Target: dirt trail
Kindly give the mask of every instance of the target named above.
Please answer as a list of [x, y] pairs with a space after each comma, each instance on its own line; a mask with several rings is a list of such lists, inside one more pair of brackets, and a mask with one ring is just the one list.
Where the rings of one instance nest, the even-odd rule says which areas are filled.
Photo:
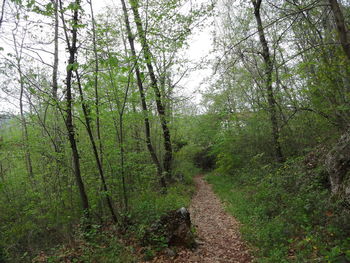
[[185, 250], [179, 252], [176, 257], [170, 259], [164, 256], [158, 257], [151, 262], [156, 263], [166, 263], [170, 262], [177, 263], [193, 262], [202, 263], [248, 263], [253, 261], [243, 241], [241, 240], [239, 230], [239, 223], [230, 215], [224, 211], [222, 204], [213, 192], [210, 185], [204, 180], [202, 176], [198, 176], [194, 179], [198, 190], [193, 198], [190, 208], [191, 218], [192, 223], [196, 226], [198, 238], [200, 245], [195, 251]]

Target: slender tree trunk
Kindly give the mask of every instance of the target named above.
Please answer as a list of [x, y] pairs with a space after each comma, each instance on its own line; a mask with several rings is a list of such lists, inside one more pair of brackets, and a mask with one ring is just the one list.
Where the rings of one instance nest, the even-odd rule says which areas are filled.
[[[117, 105], [118, 113], [119, 120], [118, 121], [113, 116], [113, 120], [116, 131], [116, 141], [120, 151], [121, 176], [123, 193], [124, 209], [126, 213], [128, 210], [128, 199], [126, 182], [125, 165], [125, 158], [124, 135], [124, 130], [123, 123], [124, 119], [123, 117], [129, 90], [130, 86], [130, 79], [131, 71], [129, 72], [128, 77], [128, 81], [126, 89], [124, 94], [122, 103], [121, 103], [117, 89], [117, 86], [114, 81], [114, 72], [110, 64], [108, 67], [109, 76], [111, 85], [115, 93], [115, 101]], [[110, 50], [107, 44], [107, 50], [110, 58]], [[113, 108], [110, 101], [111, 112]]]
[[100, 120], [100, 104], [99, 100], [98, 83], [99, 62], [98, 57], [96, 38], [96, 24], [94, 16], [92, 1], [93, 0], [89, 0], [90, 10], [91, 14], [92, 26], [92, 32], [93, 50], [95, 59], [94, 80], [95, 101], [96, 117], [96, 126], [97, 138], [101, 165], [103, 168], [103, 146], [101, 137]]
[[[134, 135], [133, 135], [136, 140], [135, 145], [135, 149], [137, 153], [140, 153], [142, 148], [142, 146], [140, 142], [141, 136], [140, 130], [139, 127], [139, 122], [136, 122], [133, 126]], [[136, 117], [137, 113], [136, 106], [134, 100], [130, 103], [132, 103], [132, 110]]]
[[[99, 154], [100, 163], [102, 170], [103, 168], [103, 156], [104, 158], [103, 149], [103, 145], [101, 136], [100, 119], [100, 104], [98, 86], [99, 63], [98, 56], [97, 48], [96, 33], [96, 22], [94, 16], [92, 0], [88, 0], [88, 1], [90, 8], [91, 15], [92, 29], [92, 36], [93, 50], [95, 62], [94, 67], [94, 81], [95, 103], [96, 119], [95, 121], [97, 138]], [[101, 214], [103, 214], [103, 204], [101, 207]], [[108, 204], [110, 211], [112, 211], [109, 204]], [[111, 212], [113, 219], [114, 218], [113, 213]], [[102, 190], [104, 188], [103, 184], [102, 186]]]
[[119, 138], [120, 151], [121, 171], [122, 183], [123, 191], [124, 207], [126, 213], [128, 210], [128, 199], [126, 183], [125, 172], [125, 156], [124, 137], [123, 118], [123, 113], [122, 111], [119, 115]]
[[145, 92], [143, 86], [140, 69], [137, 61], [137, 57], [135, 48], [134, 39], [131, 29], [128, 15], [126, 5], [124, 0], [121, 0], [122, 5], [123, 9], [126, 28], [128, 37], [128, 41], [130, 46], [131, 52], [135, 65], [135, 73], [138, 87], [140, 95], [142, 110], [143, 110], [146, 142], [148, 150], [151, 156], [153, 162], [156, 166], [158, 176], [160, 181], [160, 185], [165, 189], [166, 187], [166, 183], [162, 173], [162, 168], [155, 151], [151, 139], [150, 124], [148, 114], [148, 110], [146, 100]]
[[134, 14], [134, 19], [141, 44], [143, 50], [143, 54], [151, 81], [151, 86], [153, 89], [156, 99], [157, 110], [159, 115], [160, 121], [162, 127], [163, 133], [164, 146], [165, 152], [163, 161], [163, 165], [166, 178], [171, 179], [171, 167], [173, 156], [170, 134], [170, 132], [167, 121], [164, 105], [162, 101], [161, 94], [159, 89], [155, 72], [153, 68], [152, 61], [152, 54], [150, 49], [146, 38], [146, 34], [144, 30], [138, 8], [138, 0], [129, 0], [133, 14]]
[[[21, 65], [21, 58], [22, 54], [23, 40], [19, 48], [15, 35], [14, 31], [12, 34], [16, 56], [17, 69], [19, 78], [20, 90], [19, 104], [21, 121], [23, 142], [25, 155], [25, 157], [26, 167], [29, 178], [33, 178], [34, 176], [32, 163], [30, 150], [29, 147], [29, 142], [28, 129], [24, 111], [23, 99], [25, 90], [24, 83], [24, 78]], [[18, 25], [16, 23], [16, 29]]]
[[3, 21], [5, 6], [6, 4], [6, 0], [3, 0], [2, 3], [1, 9], [0, 20], [0, 29], [1, 29]]
[[54, 57], [52, 77], [52, 96], [54, 103], [56, 107], [54, 110], [54, 115], [55, 113], [54, 120], [54, 133], [53, 137], [54, 143], [54, 148], [56, 153], [60, 153], [62, 150], [62, 143], [60, 137], [60, 133], [59, 124], [60, 120], [59, 113], [59, 107], [58, 102], [59, 104], [58, 91], [58, 75], [59, 53], [59, 48], [58, 50], [59, 45], [58, 41], [59, 37], [59, 11], [58, 0], [51, 0], [52, 3], [54, 7], [55, 16], [54, 19]]
[[82, 107], [83, 112], [85, 120], [86, 128], [93, 151], [96, 163], [98, 169], [102, 184], [103, 190], [105, 193], [106, 197], [106, 201], [112, 217], [114, 223], [117, 223], [117, 217], [114, 211], [112, 201], [108, 192], [108, 187], [105, 178], [103, 169], [98, 151], [96, 143], [94, 138], [93, 133], [91, 126], [91, 119], [88, 112], [89, 112], [88, 107], [85, 102], [79, 74], [77, 70], [76, 69], [77, 82], [81, 101]]
[[[19, 97], [20, 105], [20, 112], [22, 127], [23, 139], [25, 151], [25, 156], [27, 172], [29, 177], [32, 178], [34, 177], [31, 156], [29, 146], [29, 142], [28, 129], [26, 119], [24, 113], [23, 101], [24, 91], [23, 77], [21, 73], [20, 74], [20, 99]], [[21, 71], [20, 66], [19, 64], [19, 71]]]
[[[66, 84], [66, 117], [65, 122], [68, 133], [68, 136], [72, 152], [73, 162], [73, 168], [76, 181], [79, 190], [81, 202], [82, 207], [84, 215], [87, 220], [90, 218], [89, 203], [84, 184], [81, 175], [79, 155], [75, 137], [75, 128], [73, 122], [73, 109], [72, 86], [72, 78], [73, 74], [74, 66], [76, 62], [77, 46], [77, 27], [79, 19], [78, 16], [78, 12], [80, 8], [80, 0], [76, 0], [75, 3], [76, 7], [73, 13], [72, 28], [70, 31], [72, 35], [71, 42], [68, 36], [68, 29], [66, 28], [64, 18], [62, 13], [62, 21], [64, 25], [69, 56], [67, 69]], [[61, 13], [62, 11], [62, 1], [60, 0]]]
[[53, 67], [52, 86], [52, 94], [53, 98], [55, 101], [56, 104], [58, 100], [58, 93], [57, 95], [58, 89], [58, 83], [57, 79], [58, 73], [58, 65], [59, 61], [58, 54], [59, 56], [58, 47], [58, 34], [59, 26], [58, 7], [58, 0], [51, 0], [51, 1], [54, 6], [55, 17], [54, 29], [54, 62]]
[[260, 11], [261, 5], [262, 0], [252, 0], [254, 8], [254, 13], [257, 24], [258, 34], [259, 32], [259, 37], [262, 48], [262, 55], [264, 60], [265, 70], [265, 81], [269, 111], [272, 128], [272, 135], [275, 158], [277, 162], [283, 162], [284, 158], [279, 140], [279, 129], [277, 117], [276, 102], [274, 95], [272, 83], [273, 63], [271, 59], [271, 55], [269, 50], [268, 43], [265, 37], [264, 29], [262, 23]]
[[350, 38], [348, 29], [345, 23], [345, 21], [344, 17], [337, 0], [329, 0], [330, 5], [335, 19], [336, 24], [340, 39], [340, 42], [345, 53], [348, 59], [350, 60]]
[[155, 73], [152, 63], [152, 55], [146, 38], [146, 34], [143, 27], [140, 15], [138, 9], [138, 0], [129, 0], [133, 14], [134, 14], [134, 19], [137, 29], [143, 52], [144, 57], [151, 81], [151, 86], [154, 90], [157, 109], [159, 115], [163, 133], [164, 146], [165, 152], [163, 162], [164, 171], [167, 178], [171, 179], [172, 152], [172, 148], [170, 131], [168, 126], [165, 109], [162, 100]]
[[66, 166], [62, 153], [62, 145], [63, 141], [60, 135], [61, 133], [60, 126], [61, 116], [62, 112], [59, 104], [58, 91], [58, 77], [59, 55], [59, 41], [58, 43], [59, 35], [59, 0], [51, 0], [54, 10], [54, 44], [53, 59], [52, 82], [52, 88], [51, 92], [53, 103], [52, 113], [53, 115], [53, 134], [51, 135], [49, 131], [45, 126], [45, 120], [40, 120], [39, 112], [37, 112], [38, 119], [41, 123], [42, 126], [45, 132], [50, 139], [53, 146], [56, 154], [54, 160], [53, 159], [54, 165], [55, 174], [58, 183], [55, 191], [58, 195], [61, 201], [62, 209], [66, 209], [66, 206], [64, 200], [62, 197], [63, 190], [61, 173], [62, 167], [62, 162], [64, 167]]

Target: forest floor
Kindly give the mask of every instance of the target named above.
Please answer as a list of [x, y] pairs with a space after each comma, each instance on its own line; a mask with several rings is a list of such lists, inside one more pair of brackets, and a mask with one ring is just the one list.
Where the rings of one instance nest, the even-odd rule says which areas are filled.
[[184, 250], [178, 251], [177, 255], [171, 258], [168, 256], [162, 255], [155, 258], [149, 262], [156, 263], [191, 263], [245, 263], [252, 262], [252, 258], [247, 247], [242, 240], [239, 231], [239, 222], [224, 210], [223, 205], [219, 199], [214, 193], [210, 185], [203, 178], [203, 176], [196, 176], [194, 180], [196, 184], [196, 193], [193, 198], [189, 209], [191, 214], [191, 220], [196, 229], [196, 233], [198, 242], [198, 247], [194, 251], [188, 250]]

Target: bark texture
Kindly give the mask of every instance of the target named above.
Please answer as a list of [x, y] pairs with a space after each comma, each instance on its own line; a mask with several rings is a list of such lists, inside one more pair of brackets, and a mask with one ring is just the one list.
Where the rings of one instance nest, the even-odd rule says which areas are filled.
[[[331, 188], [333, 195], [337, 195], [341, 199], [345, 200], [350, 205], [350, 140], [350, 130], [347, 130], [341, 137], [340, 139], [330, 152], [328, 154], [326, 160], [326, 167], [328, 171]], [[344, 17], [339, 4], [337, 0], [329, 0], [329, 3], [334, 16], [341, 44], [345, 54], [350, 61], [350, 38], [347, 26], [346, 25]]]
[[[65, 122], [68, 134], [70, 145], [72, 152], [73, 166], [74, 174], [79, 191], [83, 212], [85, 217], [89, 220], [89, 203], [82, 177], [81, 175], [79, 154], [75, 136], [75, 128], [73, 122], [73, 108], [72, 85], [72, 81], [74, 66], [72, 66], [76, 63], [77, 45], [77, 27], [79, 19], [78, 16], [78, 12], [80, 8], [80, 1], [76, 0], [74, 4], [78, 7], [73, 12], [73, 16], [71, 33], [72, 37], [70, 42], [68, 35], [68, 30], [64, 25], [65, 30], [68, 52], [69, 50], [69, 56], [67, 69], [66, 84], [66, 115]], [[60, 0], [60, 8], [62, 11], [62, 1]], [[62, 20], [65, 26], [64, 18]]]
[[128, 40], [130, 46], [131, 52], [135, 65], [135, 73], [140, 96], [142, 109], [144, 117], [144, 121], [146, 141], [147, 147], [150, 154], [153, 162], [157, 168], [157, 173], [160, 181], [160, 185], [164, 188], [166, 188], [166, 184], [165, 179], [162, 174], [162, 167], [160, 163], [155, 150], [152, 144], [151, 137], [150, 124], [148, 114], [148, 109], [146, 101], [145, 92], [143, 86], [140, 69], [138, 64], [133, 34], [131, 29], [130, 22], [125, 1], [121, 0], [123, 11]]
[[[31, 154], [29, 147], [29, 138], [27, 122], [25, 116], [24, 108], [24, 104], [23, 102], [25, 93], [24, 76], [21, 65], [22, 55], [22, 51], [24, 42], [23, 41], [19, 44], [18, 45], [17, 41], [14, 31], [12, 35], [15, 50], [16, 58], [16, 65], [18, 73], [20, 89], [19, 103], [22, 134], [23, 143], [25, 155], [25, 160], [28, 177], [33, 179], [34, 175], [32, 163]], [[17, 22], [16, 24], [16, 28], [18, 26]]]
[[329, 3], [334, 16], [337, 28], [337, 30], [339, 34], [340, 42], [345, 53], [348, 59], [350, 60], [350, 38], [349, 34], [342, 11], [341, 10], [339, 4], [337, 0], [329, 0]]
[[59, 61], [58, 54], [59, 56], [58, 45], [58, 37], [59, 25], [58, 6], [58, 0], [51, 0], [52, 5], [53, 3], [54, 9], [54, 57], [53, 71], [52, 80], [52, 95], [56, 103], [58, 100], [58, 93], [57, 95], [58, 89], [58, 83], [57, 79], [58, 73], [58, 65]]
[[134, 17], [134, 19], [141, 44], [143, 52], [143, 54], [151, 81], [151, 86], [154, 92], [156, 102], [157, 110], [160, 120], [163, 133], [164, 146], [165, 152], [163, 160], [163, 165], [165, 174], [168, 179], [171, 178], [171, 174], [172, 154], [172, 147], [170, 131], [168, 126], [164, 104], [163, 105], [160, 89], [159, 91], [158, 83], [152, 63], [153, 57], [146, 37], [146, 33], [144, 30], [140, 14], [138, 8], [138, 0], [129, 0]]
[[264, 61], [265, 71], [265, 84], [267, 95], [268, 105], [272, 129], [273, 149], [274, 147], [275, 158], [277, 162], [283, 162], [284, 158], [279, 140], [280, 135], [279, 132], [279, 128], [277, 116], [276, 103], [272, 83], [273, 64], [267, 40], [266, 39], [261, 17], [261, 4], [262, 0], [252, 0], [254, 8], [254, 15], [257, 23], [257, 27], [259, 38], [262, 48], [262, 56]]
[[90, 111], [84, 99], [83, 90], [81, 84], [79, 73], [76, 71], [77, 80], [78, 82], [78, 86], [84, 117], [87, 131], [91, 145], [100, 177], [102, 184], [103, 191], [105, 192], [106, 197], [106, 201], [114, 223], [117, 223], [117, 217], [113, 207], [112, 201], [108, 191], [108, 188], [107, 183], [105, 179], [104, 172], [96, 143], [93, 135], [93, 131], [91, 125], [91, 118], [89, 114]]

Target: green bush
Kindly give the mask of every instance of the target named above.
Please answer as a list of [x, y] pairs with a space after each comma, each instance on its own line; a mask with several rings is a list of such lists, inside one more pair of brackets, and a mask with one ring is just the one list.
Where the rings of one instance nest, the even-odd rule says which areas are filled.
[[338, 205], [331, 202], [329, 190], [325, 188], [322, 169], [318, 168], [311, 171], [305, 170], [300, 157], [289, 160], [280, 167], [260, 166], [253, 161], [250, 166], [236, 170], [234, 174], [226, 175], [218, 175], [212, 174], [207, 177], [208, 181], [214, 185], [214, 191], [226, 202], [228, 211], [237, 217], [243, 225], [242, 230], [243, 236], [254, 248], [259, 262], [338, 262], [340, 257], [349, 258], [349, 232], [350, 217], [346, 217], [347, 212]]

